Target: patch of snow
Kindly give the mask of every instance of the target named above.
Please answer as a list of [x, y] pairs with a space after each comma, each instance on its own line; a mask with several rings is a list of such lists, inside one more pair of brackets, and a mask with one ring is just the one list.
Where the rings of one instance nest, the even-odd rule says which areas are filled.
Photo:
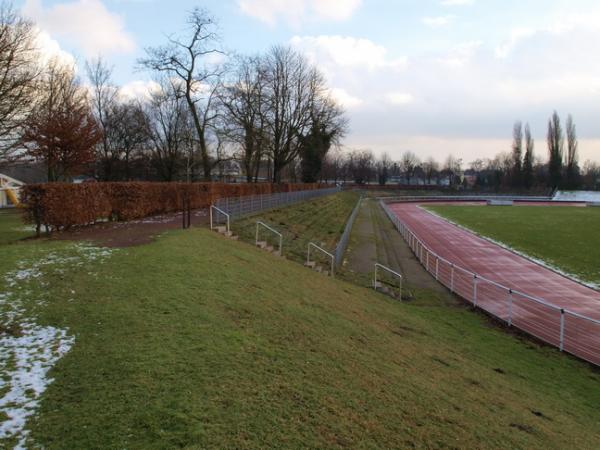
[[5, 274], [4, 280], [8, 290], [0, 294], [0, 323], [5, 329], [0, 336], [0, 411], [5, 417], [0, 423], [0, 448], [4, 439], [17, 439], [16, 449], [26, 449], [29, 432], [26, 428], [27, 420], [35, 414], [41, 400], [41, 396], [52, 381], [48, 374], [54, 366], [73, 346], [75, 337], [68, 334], [68, 329], [61, 329], [50, 326], [41, 326], [29, 315], [25, 305], [43, 306], [45, 302], [44, 298], [33, 297], [33, 286], [42, 287], [46, 285], [43, 279], [46, 273], [66, 273], [70, 268], [82, 266], [87, 263], [103, 263], [115, 250], [103, 248], [98, 248], [83, 244], [76, 244], [68, 248], [75, 254], [60, 254], [52, 251], [36, 261], [19, 261], [15, 270]]

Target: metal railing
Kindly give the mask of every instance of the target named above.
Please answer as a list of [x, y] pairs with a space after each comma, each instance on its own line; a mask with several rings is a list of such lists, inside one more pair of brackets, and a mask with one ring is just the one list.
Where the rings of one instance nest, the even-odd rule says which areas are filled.
[[340, 192], [340, 187], [310, 190], [271, 194], [257, 195], [242, 197], [222, 198], [215, 201], [214, 206], [230, 215], [232, 221], [267, 210], [274, 209]]
[[441, 283], [450, 289], [450, 291], [471, 302], [473, 306], [479, 308], [504, 321], [511, 327], [515, 327], [535, 337], [564, 351], [600, 366], [600, 321], [555, 305], [544, 300], [524, 293], [488, 279], [476, 273], [461, 267], [437, 254], [423, 243], [413, 231], [393, 213], [386, 203], [381, 201], [381, 206], [423, 266]]
[[[226, 218], [226, 229], [228, 233], [230, 230], [230, 214], [229, 214], [218, 207], [214, 205], [210, 207], [210, 229], [213, 230], [214, 228], [213, 221], [217, 223], [220, 223], [220, 219], [221, 215]], [[213, 214], [213, 209], [216, 213], [216, 218], [214, 212]]]
[[327, 251], [315, 244], [311, 242], [308, 244], [307, 255], [307, 265], [311, 263], [311, 248], [313, 248], [319, 251], [323, 254], [327, 256], [331, 261], [331, 276], [334, 277], [335, 275], [335, 256], [331, 253]]
[[348, 244], [348, 243], [354, 223], [360, 209], [362, 201], [362, 196], [358, 201], [347, 222], [344, 231], [336, 248], [335, 253], [335, 263], [337, 267], [341, 266], [343, 261], [343, 257]]
[[476, 202], [484, 202], [490, 200], [495, 200], [504, 201], [509, 200], [527, 202], [552, 201], [552, 196], [524, 196], [505, 194], [474, 194], [472, 195], [425, 195], [421, 196], [415, 195], [407, 195], [384, 197], [377, 197], [377, 200], [381, 200], [389, 202], [408, 202], [453, 201], [467, 202], [471, 201]]
[[379, 263], [375, 263], [374, 275], [373, 286], [376, 291], [378, 287], [378, 270], [381, 269], [395, 277], [398, 281], [398, 288], [399, 298], [403, 297], [402, 296], [402, 280], [403, 278], [401, 274]]
[[278, 236], [279, 246], [279, 256], [282, 256], [282, 252], [283, 236], [282, 234], [273, 228], [266, 224], [260, 221], [257, 221], [256, 226], [255, 244], [258, 245], [259, 241], [260, 227], [262, 227], [269, 231], [277, 236]]

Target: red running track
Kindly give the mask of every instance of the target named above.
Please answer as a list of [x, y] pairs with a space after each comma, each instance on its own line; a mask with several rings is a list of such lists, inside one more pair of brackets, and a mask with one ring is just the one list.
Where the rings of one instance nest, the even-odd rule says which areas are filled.
[[[418, 203], [395, 203], [387, 206], [400, 220], [426, 247], [421, 261], [432, 274], [462, 297], [477, 304], [481, 308], [525, 331], [557, 347], [561, 345], [561, 318], [563, 322], [563, 346], [564, 350], [600, 366], [600, 292], [591, 289], [452, 224], [422, 209]], [[413, 241], [413, 249], [421, 257], [420, 247]], [[474, 280], [474, 273], [501, 286], [480, 279]], [[427, 252], [427, 248], [449, 262], [446, 262]], [[531, 300], [528, 296], [542, 300], [549, 305]], [[599, 321], [587, 320], [579, 315]], [[519, 293], [509, 293], [508, 288]], [[559, 309], [565, 309], [564, 316]]]

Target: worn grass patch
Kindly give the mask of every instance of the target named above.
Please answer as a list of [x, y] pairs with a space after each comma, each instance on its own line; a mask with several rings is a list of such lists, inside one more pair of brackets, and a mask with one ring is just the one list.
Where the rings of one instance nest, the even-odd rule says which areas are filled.
[[600, 208], [522, 206], [514, 207], [451, 206], [429, 206], [428, 209], [482, 235], [503, 243], [532, 257], [540, 259], [585, 281], [600, 285], [600, 244]]

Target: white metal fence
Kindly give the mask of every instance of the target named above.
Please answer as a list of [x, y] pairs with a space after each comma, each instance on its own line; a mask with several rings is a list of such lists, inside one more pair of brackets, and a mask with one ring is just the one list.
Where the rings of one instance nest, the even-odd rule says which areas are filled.
[[271, 209], [276, 209], [285, 206], [336, 193], [340, 191], [340, 187], [332, 188], [280, 193], [228, 198], [222, 198], [217, 200], [214, 205], [229, 216], [232, 221], [240, 218]]
[[358, 202], [349, 218], [347, 222], [343, 233], [337, 246], [335, 250], [335, 263], [336, 267], [340, 267], [343, 261], [343, 257], [348, 244], [349, 239], [352, 231], [353, 225], [360, 209], [362, 202], [362, 196]]
[[548, 343], [587, 361], [600, 365], [600, 321], [559, 307], [539, 298], [534, 297], [497, 283], [459, 266], [438, 255], [424, 244], [413, 231], [392, 212], [386, 203], [382, 200], [381, 205], [388, 216], [426, 270], [453, 292], [480, 308], [513, 326]]

